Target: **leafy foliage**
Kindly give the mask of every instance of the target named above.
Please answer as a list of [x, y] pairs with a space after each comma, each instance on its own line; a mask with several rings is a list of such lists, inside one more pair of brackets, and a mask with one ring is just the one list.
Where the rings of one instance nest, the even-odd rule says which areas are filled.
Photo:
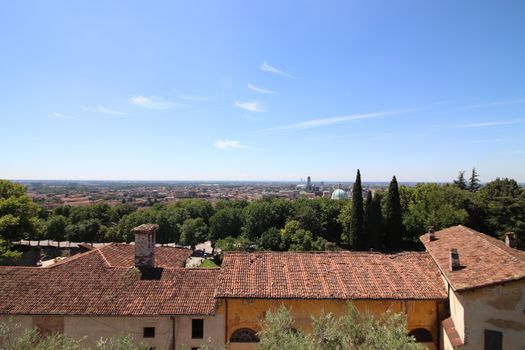
[[106, 203], [74, 207], [67, 205], [57, 207], [52, 210], [41, 209], [26, 195], [26, 187], [0, 179], [0, 260], [12, 264], [21, 254], [12, 250], [12, 243], [20, 239], [66, 241], [102, 242], [106, 241], [129, 242], [134, 239], [130, 229], [144, 223], [158, 223], [157, 243], [180, 243], [193, 245], [209, 239], [215, 248], [219, 243], [229, 250], [323, 250], [329, 245], [332, 249], [342, 242], [351, 242], [350, 249], [381, 250], [422, 249], [418, 237], [431, 226], [437, 229], [459, 224], [502, 238], [506, 232], [515, 231], [521, 249], [525, 248], [525, 191], [512, 179], [497, 179], [479, 188], [478, 172], [474, 169], [465, 189], [457, 185], [419, 184], [414, 187], [398, 186], [396, 178], [392, 179], [388, 191], [377, 190], [362, 203], [359, 198], [360, 172], [356, 175], [352, 200], [332, 200], [323, 198], [290, 200], [278, 199], [267, 199], [249, 202], [242, 200], [220, 200], [214, 206], [203, 200], [181, 200], [171, 204], [156, 204], [142, 209], [128, 203], [111, 206]]
[[198, 217], [196, 218], [192, 218], [185, 220], [181, 228], [180, 244], [189, 245], [193, 247], [197, 244], [206, 241], [208, 234], [208, 227], [205, 222], [203, 218]]
[[38, 350], [79, 350], [83, 349], [88, 350], [146, 350], [150, 349], [149, 345], [142, 343], [137, 343], [130, 334], [111, 338], [101, 338], [96, 342], [95, 346], [91, 346], [85, 345], [85, 339], [74, 339], [65, 335], [57, 333], [45, 336], [43, 336], [35, 329], [26, 329], [19, 335], [15, 337], [15, 333], [21, 326], [10, 321], [0, 323], [0, 350], [25, 350], [29, 349]]
[[379, 350], [388, 349], [397, 350], [412, 349], [417, 350], [427, 348], [422, 345], [416, 343], [412, 337], [407, 336], [407, 323], [405, 315], [389, 312], [377, 319], [367, 312], [359, 312], [356, 307], [349, 303], [347, 313], [337, 319], [332, 313], [324, 313], [317, 317], [312, 317], [312, 332], [308, 335], [294, 328], [294, 321], [289, 311], [282, 305], [277, 311], [267, 311], [264, 319], [261, 323], [261, 330], [258, 334], [260, 339], [257, 350], [265, 350], [295, 349], [316, 350], [337, 350], [356, 349]]
[[23, 186], [6, 180], [0, 180], [0, 262], [4, 261], [12, 263], [20, 258], [21, 254], [11, 250], [11, 244], [14, 241], [33, 236], [37, 233], [39, 223], [38, 218], [39, 207], [35, 204], [32, 201], [26, 194], [27, 189]]
[[237, 237], [241, 234], [242, 226], [242, 209], [231, 207], [227, 207], [222, 209], [218, 210], [211, 216], [209, 221], [210, 225], [209, 230], [209, 240], [214, 241], [224, 238], [228, 236]]
[[408, 205], [408, 209], [404, 216], [403, 222], [407, 230], [408, 237], [411, 239], [416, 239], [431, 226], [436, 230], [460, 224], [466, 224], [469, 216], [467, 210], [463, 208], [461, 204], [454, 200], [454, 195], [460, 196], [469, 192], [460, 190], [459, 188], [451, 186], [439, 186], [436, 184], [418, 184], [415, 188], [409, 189], [412, 193], [412, 199]]

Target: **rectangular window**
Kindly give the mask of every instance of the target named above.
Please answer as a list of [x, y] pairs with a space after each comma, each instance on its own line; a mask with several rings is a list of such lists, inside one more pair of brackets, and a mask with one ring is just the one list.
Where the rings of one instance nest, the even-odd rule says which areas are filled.
[[484, 332], [485, 345], [484, 349], [487, 350], [502, 350], [502, 340], [503, 336], [502, 332], [498, 331], [490, 330], [485, 329]]
[[202, 319], [192, 319], [192, 339], [203, 339], [204, 335], [204, 320]]
[[155, 327], [144, 327], [143, 330], [143, 337], [146, 338], [154, 338], [155, 336]]
[[199, 348], [197, 347], [191, 347], [191, 350], [199, 350]]

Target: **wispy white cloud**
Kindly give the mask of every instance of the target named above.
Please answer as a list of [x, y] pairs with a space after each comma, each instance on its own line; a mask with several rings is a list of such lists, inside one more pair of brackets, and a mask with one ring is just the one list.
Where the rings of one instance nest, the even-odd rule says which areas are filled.
[[160, 110], [164, 110], [172, 108], [178, 104], [175, 103], [158, 96], [153, 96], [147, 97], [140, 95], [136, 95], [138, 96], [131, 97], [129, 101], [133, 104], [144, 108]]
[[275, 94], [276, 92], [274, 91], [259, 87], [258, 87], [254, 85], [249, 83], [247, 86], [248, 86], [248, 88], [254, 91], [264, 94]]
[[484, 122], [465, 124], [457, 125], [454, 127], [459, 128], [475, 128], [492, 127], [518, 124], [523, 122], [523, 120], [516, 120], [512, 121], [494, 121]]
[[50, 114], [49, 117], [51, 119], [59, 120], [60, 119], [66, 119], [66, 118], [62, 113], [56, 112], [54, 112]]
[[242, 102], [236, 101], [234, 105], [237, 107], [250, 111], [255, 112], [263, 112], [267, 110], [259, 103], [260, 102], [254, 101]]
[[215, 99], [214, 97], [204, 96], [193, 95], [181, 93], [180, 91], [176, 90], [174, 92], [176, 97], [181, 100], [192, 102], [202, 103], [207, 102], [213, 101]]
[[263, 71], [278, 75], [283, 76], [289, 78], [295, 78], [294, 76], [268, 64], [266, 61], [264, 61], [260, 68]]
[[387, 111], [363, 114], [360, 114], [341, 116], [309, 120], [302, 122], [270, 128], [260, 130], [260, 133], [265, 134], [275, 133], [295, 129], [306, 129], [313, 128], [347, 122], [352, 121], [372, 118], [390, 115], [406, 113], [414, 110], [390, 110], [392, 111]]
[[119, 111], [110, 109], [105, 107], [101, 105], [100, 105], [95, 108], [85, 107], [84, 108], [84, 109], [91, 112], [108, 114], [115, 115], [126, 115], [126, 113]]
[[47, 116], [51, 119], [56, 120], [76, 120], [79, 118], [72, 116], [63, 114], [63, 113], [58, 112], [54, 112], [50, 114]]
[[494, 139], [485, 139], [473, 140], [472, 143], [498, 143], [508, 141], [513, 141], [509, 139], [496, 138], [492, 138]]
[[230, 150], [241, 149], [248, 148], [244, 145], [240, 144], [240, 143], [241, 142], [227, 139], [220, 139], [215, 142], [214, 146], [219, 149], [224, 150]]
[[521, 104], [525, 103], [525, 99], [516, 99], [514, 100], [500, 101], [488, 103], [471, 105], [470, 107], [477, 108], [488, 107], [497, 106], [512, 105], [517, 104]]

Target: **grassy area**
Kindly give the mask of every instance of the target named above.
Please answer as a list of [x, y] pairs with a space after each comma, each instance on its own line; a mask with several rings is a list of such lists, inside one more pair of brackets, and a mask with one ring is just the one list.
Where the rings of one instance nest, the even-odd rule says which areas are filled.
[[213, 260], [209, 259], [204, 259], [202, 263], [199, 267], [204, 268], [215, 268], [219, 267]]

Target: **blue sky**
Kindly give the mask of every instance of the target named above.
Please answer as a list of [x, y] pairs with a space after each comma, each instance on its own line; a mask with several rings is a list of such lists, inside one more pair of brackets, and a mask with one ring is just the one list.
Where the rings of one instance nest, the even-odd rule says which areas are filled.
[[353, 180], [359, 167], [364, 181], [388, 181], [394, 173], [400, 181], [451, 181], [459, 170], [477, 168], [483, 182], [504, 176], [525, 182], [525, 1], [512, 1], [218, 1], [89, 1], [2, 1], [0, 7], [0, 117], [2, 129], [0, 141], [0, 177], [16, 179], [256, 180], [295, 180], [310, 175], [314, 181]]

